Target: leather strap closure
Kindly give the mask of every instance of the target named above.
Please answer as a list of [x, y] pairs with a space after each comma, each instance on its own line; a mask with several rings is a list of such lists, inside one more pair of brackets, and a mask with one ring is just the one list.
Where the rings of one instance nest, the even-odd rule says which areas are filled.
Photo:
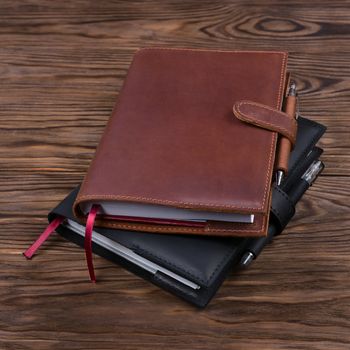
[[272, 131], [276, 132], [284, 136], [290, 140], [293, 147], [296, 140], [297, 127], [297, 123], [295, 119], [290, 117], [289, 115], [279, 110], [266, 105], [246, 100], [242, 100], [235, 103], [233, 107], [233, 112], [236, 117], [240, 120], [247, 123]]
[[278, 186], [274, 185], [273, 188], [272, 198], [271, 205], [271, 210], [270, 214], [271, 216], [270, 220], [272, 220], [278, 228], [278, 234], [280, 234], [295, 214], [295, 207], [289, 196], [282, 190]]

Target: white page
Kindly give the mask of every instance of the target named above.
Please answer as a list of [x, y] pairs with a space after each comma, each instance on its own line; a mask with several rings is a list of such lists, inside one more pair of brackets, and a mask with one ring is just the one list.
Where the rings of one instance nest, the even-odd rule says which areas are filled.
[[[92, 241], [97, 244], [119, 256], [127, 260], [149, 272], [154, 274], [158, 271], [193, 289], [200, 289], [199, 285], [149, 260], [137, 254], [130, 249], [114, 241], [109, 238], [102, 235], [97, 232], [93, 231], [92, 237]], [[65, 226], [74, 232], [84, 237], [85, 235], [85, 227], [72, 220], [67, 219], [67, 223], [64, 224]]]
[[[186, 221], [194, 221], [198, 222], [213, 221], [233, 222], [250, 223], [254, 223], [254, 215], [248, 214], [243, 214], [229, 213], [205, 211], [193, 210], [153, 204], [147, 204], [131, 202], [115, 201], [101, 201], [97, 203], [102, 207], [101, 213], [113, 216], [122, 216], [159, 219], [179, 220]], [[83, 212], [86, 214], [91, 210], [92, 203], [84, 205]]]

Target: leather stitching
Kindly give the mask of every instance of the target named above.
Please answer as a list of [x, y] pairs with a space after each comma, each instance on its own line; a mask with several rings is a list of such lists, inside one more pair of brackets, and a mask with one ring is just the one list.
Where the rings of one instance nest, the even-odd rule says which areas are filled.
[[286, 199], [290, 206], [289, 209], [291, 213], [293, 210], [294, 209], [290, 209], [294, 207], [294, 205], [292, 201], [291, 201], [289, 196], [286, 193], [276, 186], [275, 185], [275, 190], [277, 190], [280, 195]]
[[[184, 233], [185, 232], [201, 233], [206, 234], [204, 233], [209, 231], [198, 228], [174, 227], [162, 227], [155, 225], [150, 225], [148, 226], [140, 224], [140, 225], [120, 223], [112, 223], [104, 221], [104, 226], [109, 227], [114, 227], [124, 229], [144, 230], [146, 231], [151, 229], [152, 232], [157, 231], [162, 232], [166, 231], [171, 232], [178, 233], [179, 231]], [[245, 229], [224, 229], [214, 228], [210, 229], [210, 233], [221, 232], [246, 232], [258, 233], [264, 231], [265, 224], [265, 218], [263, 221], [263, 226], [261, 230], [257, 229], [253, 230], [249, 228]], [[239, 223], [235, 223], [235, 225], [239, 225]]]
[[[208, 205], [213, 208], [218, 207], [243, 210], [242, 209], [260, 210], [264, 208], [266, 200], [267, 191], [271, 170], [271, 166], [273, 155], [273, 151], [276, 145], [276, 135], [272, 136], [271, 144], [265, 186], [263, 199], [261, 207], [257, 208], [246, 207], [229, 205], [225, 206], [219, 206], [208, 203], [203, 204], [199, 203], [193, 203], [178, 201], [159, 200], [152, 198], [137, 197], [131, 196], [119, 196], [107, 195], [103, 196], [93, 195], [78, 196], [74, 204], [74, 211], [81, 201], [92, 199], [102, 199], [106, 198], [118, 200], [122, 198], [136, 200], [144, 200], [155, 203], [193, 205], [203, 207]], [[251, 52], [262, 54], [272, 54], [270, 53], [278, 54], [283, 56], [282, 60], [280, 76], [280, 83], [276, 108], [280, 108], [282, 89], [285, 78], [285, 68], [287, 55], [285, 52], [267, 51], [228, 51], [212, 50], [208, 52], [246, 53]], [[209, 51], [207, 50], [166, 48], [145, 48], [137, 51], [131, 64], [132, 65], [135, 61], [136, 55], [139, 55], [147, 50], [166, 50], [197, 51]], [[265, 220], [263, 220], [263, 224], [260, 230], [250, 230], [219, 229], [216, 231], [229, 233], [240, 231], [256, 233], [264, 232], [265, 227]], [[181, 231], [196, 232], [201, 232], [198, 230], [181, 228]], [[134, 228], [136, 227], [133, 225], [126, 225], [125, 224], [117, 227]], [[127, 83], [127, 78], [126, 82], [120, 92], [119, 97], [120, 99], [122, 97], [122, 93]], [[115, 108], [115, 112], [118, 108], [118, 103]], [[115, 226], [112, 223], [111, 226]], [[99, 146], [97, 150], [98, 152]]]
[[287, 54], [285, 53], [281, 53], [283, 54], [282, 65], [280, 76], [280, 84], [279, 88], [278, 99], [276, 108], [279, 109], [281, 104], [281, 99], [283, 92], [285, 83], [286, 75], [285, 73], [284, 75], [286, 64], [287, 58]]
[[[283, 131], [284, 133], [293, 144], [295, 143], [297, 126], [296, 120], [289, 117], [286, 114], [269, 107], [248, 101], [242, 101], [233, 107], [241, 119], [248, 122], [252, 122], [256, 125], [261, 126], [267, 125], [273, 127], [273, 131]], [[264, 120], [258, 120], [253, 119], [248, 115], [242, 112], [241, 108], [242, 104], [247, 105], [255, 106], [264, 109], [269, 110], [285, 118], [287, 117], [292, 124], [291, 126], [293, 130], [289, 130], [284, 127], [274, 124], [268, 122]], [[259, 125], [259, 122], [263, 124]]]
[[282, 54], [284, 57], [284, 61], [286, 57], [286, 53], [282, 51], [270, 51], [238, 50], [232, 50], [234, 51], [227, 50], [201, 49], [181, 48], [159, 47], [144, 47], [146, 48], [142, 48], [138, 49], [135, 53], [135, 56], [138, 55], [145, 53], [147, 51], [173, 51], [194, 52], [198, 52], [219, 53], [227, 53], [231, 54], [240, 53], [248, 53], [267, 54]]
[[122, 200], [120, 199], [127, 200], [132, 200], [141, 202], [145, 201], [150, 202], [162, 204], [179, 204], [195, 206], [200, 207], [221, 208], [228, 209], [244, 209], [259, 210], [263, 208], [263, 207], [256, 208], [252, 207], [248, 207], [244, 206], [238, 207], [230, 205], [219, 205], [208, 203], [198, 203], [181, 201], [161, 200], [154, 198], [124, 195], [82, 195], [77, 199], [78, 204], [83, 201], [88, 200], [98, 200], [109, 199]]
[[280, 115], [281, 116], [291, 122], [292, 122], [294, 128], [297, 128], [297, 123], [295, 119], [290, 117], [285, 113], [276, 109], [270, 107], [266, 105], [255, 103], [257, 102], [247, 101], [242, 101], [238, 104], [245, 104], [254, 106], [268, 110]]
[[238, 229], [236, 227], [244, 224], [234, 223], [235, 228], [223, 228], [225, 229], [209, 227], [204, 230], [203, 229], [189, 228], [181, 227], [180, 229], [177, 227], [160, 227], [155, 225], [153, 226], [149, 225], [149, 226], [131, 224], [127, 224], [105, 223], [106, 226], [110, 227], [114, 227], [123, 229], [146, 230], [144, 231], [151, 230], [151, 232], [164, 232], [164, 231], [176, 233], [194, 233], [207, 234], [208, 232], [212, 233], [223, 232], [231, 233], [238, 232], [244, 232], [245, 234], [250, 233], [255, 234], [263, 232], [266, 226], [266, 218], [263, 219], [262, 227], [257, 229], [253, 229], [249, 227]]
[[307, 119], [300, 119], [301, 122], [311, 124], [313, 128], [317, 128], [318, 130], [316, 134], [314, 136], [310, 141], [308, 146], [298, 158], [298, 159], [295, 163], [292, 169], [288, 170], [291, 174], [298, 166], [300, 162], [300, 159], [304, 158], [305, 155], [309, 152], [311, 148], [316, 142], [315, 142], [322, 134], [324, 130], [324, 127], [311, 120]]
[[[245, 234], [250, 233], [255, 234], [259, 233], [264, 232], [266, 225], [266, 219], [264, 216], [262, 223], [262, 225], [260, 229], [252, 229], [249, 227], [245, 228], [247, 229], [243, 229], [231, 228], [233, 229], [227, 228], [223, 229], [215, 228], [210, 229], [210, 233], [221, 232], [233, 233], [238, 232], [244, 232]], [[234, 223], [235, 226], [241, 225], [238, 223]]]
[[[289, 205], [288, 208], [288, 215], [289, 217], [293, 216], [295, 211], [294, 206], [289, 197], [286, 193], [277, 187], [275, 186], [274, 188], [280, 196], [286, 200]], [[278, 219], [279, 222], [281, 226], [285, 226], [285, 222], [284, 221], [283, 216], [281, 216], [279, 210], [276, 208], [271, 206], [271, 210]]]
[[210, 275], [207, 280], [205, 280], [187, 270], [184, 266], [180, 265], [176, 265], [164, 258], [154, 254], [144, 249], [137, 245], [134, 245], [134, 248], [138, 250], [139, 252], [143, 252], [150, 256], [151, 257], [155, 258], [158, 260], [171, 266], [193, 278], [205, 284], [210, 284], [211, 280], [219, 268], [220, 269], [223, 264], [227, 261], [229, 257], [232, 253], [232, 248], [230, 247], [226, 253], [223, 258]]
[[[198, 307], [198, 305], [202, 307], [205, 306], [201, 304], [207, 304], [208, 300], [208, 297], [210, 290], [204, 287], [202, 287], [199, 291], [202, 291], [201, 295], [199, 292], [191, 291], [186, 292], [186, 291], [179, 288], [176, 288], [176, 295], [180, 295], [182, 297], [187, 300], [192, 300]], [[153, 277], [159, 284], [171, 287], [171, 285], [164, 280], [160, 278], [159, 278], [156, 273]], [[214, 287], [209, 287], [212, 288]]]
[[152, 276], [153, 280], [160, 284], [161, 286], [167, 288], [165, 287], [171, 288], [172, 293], [173, 292], [176, 291], [176, 293], [175, 294], [187, 299], [193, 300], [193, 302], [197, 300], [196, 295], [197, 297], [197, 294], [195, 290], [192, 290], [188, 289], [188, 292], [187, 292], [179, 287], [175, 282], [174, 286], [168, 282], [167, 281], [166, 279], [161, 278], [156, 274]]

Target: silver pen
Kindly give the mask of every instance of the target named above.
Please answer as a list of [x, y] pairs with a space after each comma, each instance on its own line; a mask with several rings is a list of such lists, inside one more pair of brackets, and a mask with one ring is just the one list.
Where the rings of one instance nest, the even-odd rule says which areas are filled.
[[[307, 190], [313, 183], [324, 168], [324, 164], [319, 160], [313, 162], [305, 172], [300, 179], [292, 188], [288, 193], [288, 195], [293, 204], [296, 205], [303, 195]], [[277, 227], [271, 222], [269, 225], [267, 236], [259, 238], [251, 239], [240, 261], [240, 266], [247, 267], [255, 259], [256, 259], [263, 249], [273, 238], [278, 232]]]

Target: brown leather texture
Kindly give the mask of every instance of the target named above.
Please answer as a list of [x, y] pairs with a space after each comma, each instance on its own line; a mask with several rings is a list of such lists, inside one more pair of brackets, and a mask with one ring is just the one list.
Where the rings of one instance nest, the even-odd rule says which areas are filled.
[[[285, 137], [281, 137], [278, 142], [278, 149], [276, 161], [276, 169], [281, 170], [286, 174], [288, 173], [288, 163], [292, 146], [291, 141]], [[295, 96], [289, 96], [286, 98], [285, 111], [286, 115], [288, 115], [290, 119], [296, 121], [295, 117], [296, 113], [297, 97]]]
[[276, 132], [287, 138], [293, 146], [295, 144], [297, 128], [297, 123], [294, 117], [291, 117], [290, 115], [279, 110], [265, 105], [250, 101], [237, 101], [233, 107], [233, 111], [236, 117], [242, 121]]
[[286, 98], [288, 96], [290, 83], [291, 81], [291, 76], [292, 76], [290, 72], [286, 72], [285, 86], [284, 89], [284, 98]]
[[278, 148], [279, 150], [277, 156], [276, 163], [276, 167], [275, 165], [276, 170], [282, 170], [284, 174], [288, 174], [288, 165], [291, 149], [291, 144], [289, 140], [287, 138], [283, 137], [278, 142]]
[[232, 115], [232, 107], [236, 101], [249, 100], [277, 110], [281, 108], [285, 84], [287, 56], [285, 52], [220, 51], [158, 48], [140, 49], [135, 55], [116, 105], [92, 161], [73, 208], [77, 217], [85, 219], [79, 205], [84, 202], [98, 202], [103, 200], [153, 203], [192, 209], [255, 214], [255, 224], [245, 224], [209, 222], [205, 228], [188, 228], [177, 226], [151, 225], [103, 220], [97, 220], [96, 225], [149, 232], [204, 234], [230, 236], [258, 236], [266, 234], [277, 133], [242, 121]]
[[227, 236], [228, 237], [236, 236], [249, 237], [263, 236], [267, 228], [268, 217], [263, 214], [256, 214], [254, 224], [238, 223], [214, 222], [210, 222], [203, 228], [199, 227], [195, 227], [167, 225], [159, 225], [146, 223], [111, 220], [101, 219], [97, 218], [95, 221], [95, 226], [106, 227], [116, 229], [137, 231], [159, 233], [170, 234], [174, 234], [207, 235]]

